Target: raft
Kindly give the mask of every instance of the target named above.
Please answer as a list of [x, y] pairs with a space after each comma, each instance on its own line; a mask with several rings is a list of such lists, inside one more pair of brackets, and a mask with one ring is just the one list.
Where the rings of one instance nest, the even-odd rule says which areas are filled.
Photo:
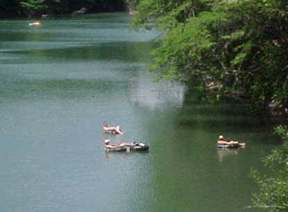
[[110, 152], [145, 152], [149, 151], [149, 146], [147, 144], [141, 143], [136, 143], [135, 142], [128, 144], [124, 145], [118, 144], [120, 145], [106, 145], [105, 147], [105, 151]]
[[227, 148], [234, 149], [239, 148], [243, 148], [247, 145], [244, 143], [237, 143], [235, 144], [217, 144], [217, 148]]

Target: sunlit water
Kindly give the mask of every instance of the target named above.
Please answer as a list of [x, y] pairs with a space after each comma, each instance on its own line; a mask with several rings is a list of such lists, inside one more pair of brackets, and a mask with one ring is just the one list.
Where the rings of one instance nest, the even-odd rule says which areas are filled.
[[[251, 193], [255, 191], [255, 186], [249, 176], [250, 168], [262, 169], [261, 158], [268, 153], [274, 140], [269, 127], [265, 127], [260, 119], [251, 115], [246, 106], [225, 104], [211, 105], [198, 102], [196, 97], [187, 99], [184, 88], [181, 84], [168, 82], [156, 82], [147, 69], [150, 60], [149, 55], [153, 40], [159, 37], [159, 32], [145, 30], [133, 31], [129, 25], [130, 18], [125, 14], [107, 14], [72, 18], [45, 20], [40, 27], [31, 27], [28, 20], [0, 20], [0, 212], [133, 212], [137, 211], [146, 212], [187, 212], [220, 212], [257, 211], [249, 208]], [[124, 136], [110, 137], [114, 142], [133, 140], [142, 141], [150, 145], [150, 153], [104, 153], [103, 140], [109, 136], [102, 134], [101, 125], [103, 121], [121, 125], [125, 132]], [[226, 151], [215, 149], [215, 143], [219, 133], [248, 142], [247, 148], [237, 151]]]

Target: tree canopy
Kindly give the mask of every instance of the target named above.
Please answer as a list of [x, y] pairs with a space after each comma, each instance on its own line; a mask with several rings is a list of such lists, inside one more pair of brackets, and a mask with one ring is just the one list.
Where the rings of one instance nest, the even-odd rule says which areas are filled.
[[284, 0], [245, 0], [241, 1], [231, 0], [214, 1], [210, 0], [139, 0], [132, 3], [136, 5], [137, 14], [133, 24], [148, 26], [153, 21], [162, 30], [164, 35], [153, 53], [154, 59], [152, 69], [158, 71], [165, 78], [181, 80], [190, 85], [198, 84], [203, 86], [212, 85], [216, 88], [217, 94], [223, 95], [231, 93], [238, 93], [246, 96], [255, 104], [264, 108], [272, 104], [277, 105], [282, 111], [287, 110], [288, 102], [287, 94], [288, 90], [288, 60], [287, 56], [288, 38], [288, 2]]

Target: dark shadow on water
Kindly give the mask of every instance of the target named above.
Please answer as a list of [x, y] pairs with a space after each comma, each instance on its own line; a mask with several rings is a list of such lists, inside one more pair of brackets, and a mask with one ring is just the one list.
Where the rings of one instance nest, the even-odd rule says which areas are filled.
[[[88, 45], [72, 47], [63, 47], [47, 49], [37, 49], [25, 50], [9, 51], [10, 56], [14, 54], [21, 55], [25, 55], [25, 59], [23, 61], [20, 56], [19, 61], [13, 61], [16, 63], [39, 63], [44, 61], [42, 60], [55, 61], [67, 61], [75, 61], [79, 60], [84, 61], [91, 61], [100, 60], [104, 61], [109, 60], [118, 60], [128, 62], [146, 62], [150, 60], [147, 54], [148, 50], [151, 49], [151, 43], [141, 42], [109, 42], [111, 43], [92, 44]], [[29, 58], [33, 58], [33, 61], [30, 61]], [[113, 51], [110, 50], [113, 49]]]
[[0, 97], [7, 99], [17, 99], [19, 100], [25, 98], [39, 99], [55, 97], [68, 98], [85, 98], [89, 96], [93, 97], [97, 95], [114, 95], [119, 95], [119, 92], [128, 88], [128, 83], [119, 81], [95, 80], [67, 80], [32, 80], [18, 81], [11, 83], [10, 81], [7, 85], [3, 84], [0, 87]]
[[259, 131], [259, 133], [267, 132], [272, 133], [274, 124], [267, 113], [257, 113], [253, 112], [251, 105], [245, 102], [234, 101], [233, 99], [226, 99], [223, 101], [210, 101], [208, 97], [202, 92], [198, 90], [188, 90], [186, 93], [184, 102], [182, 108], [179, 109], [177, 119], [177, 125], [181, 128], [188, 128], [194, 126], [201, 125], [202, 128], [212, 130], [216, 130], [220, 126], [226, 131], [248, 131], [252, 129]]

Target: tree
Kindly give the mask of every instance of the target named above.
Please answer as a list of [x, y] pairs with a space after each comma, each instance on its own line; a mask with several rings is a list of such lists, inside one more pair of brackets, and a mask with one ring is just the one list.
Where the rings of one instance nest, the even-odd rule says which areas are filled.
[[288, 10], [287, 1], [281, 0], [218, 1], [202, 0], [185, 1], [173, 0], [165, 1], [139, 0], [137, 7], [138, 13], [135, 19], [136, 24], [149, 25], [152, 20], [165, 32], [163, 37], [160, 41], [158, 47], [154, 52], [154, 63], [152, 68], [160, 73], [165, 78], [181, 80], [188, 84], [216, 87], [217, 95], [225, 95], [235, 93], [244, 95], [260, 108], [267, 109], [271, 103], [282, 109], [282, 113], [287, 112], [288, 102], [287, 94], [288, 90], [288, 62], [287, 58], [288, 36]]
[[41, 14], [47, 7], [44, 2], [46, 0], [22, 0], [21, 2], [20, 0], [20, 5], [23, 10], [24, 13], [28, 16], [33, 16]]
[[278, 148], [265, 158], [264, 163], [269, 169], [271, 174], [267, 175], [262, 175], [255, 171], [253, 172], [253, 176], [257, 184], [258, 184], [259, 192], [253, 195], [253, 203], [254, 207], [265, 209], [271, 212], [283, 212], [288, 210], [288, 142], [287, 144], [288, 138], [288, 128], [281, 126], [276, 128], [276, 132], [281, 135], [285, 142], [285, 144], [279, 148]]

